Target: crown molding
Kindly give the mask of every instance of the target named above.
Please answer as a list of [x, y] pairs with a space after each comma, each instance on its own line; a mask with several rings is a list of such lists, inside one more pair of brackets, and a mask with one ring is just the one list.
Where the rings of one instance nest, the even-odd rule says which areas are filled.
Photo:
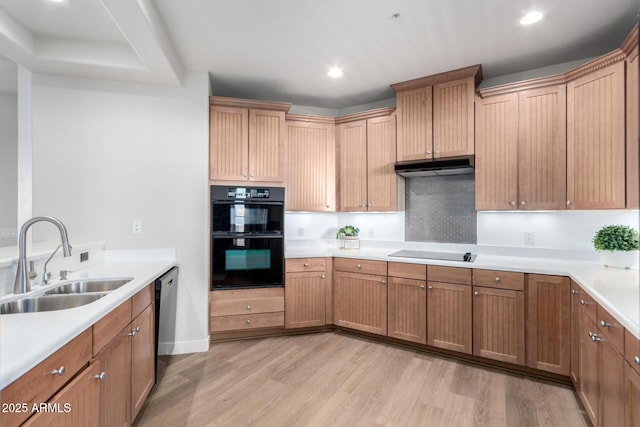
[[292, 104], [280, 102], [264, 101], [234, 98], [215, 96], [209, 96], [209, 104], [212, 106], [216, 106], [235, 107], [244, 108], [261, 109], [288, 112]]
[[467, 78], [474, 78], [475, 87], [477, 87], [482, 79], [482, 73], [481, 64], [471, 66], [441, 73], [429, 76], [398, 83], [390, 85], [395, 92], [404, 91], [451, 81]]
[[299, 114], [286, 114], [285, 118], [287, 122], [295, 122], [312, 123], [330, 125], [335, 125], [335, 118], [331, 117]]
[[521, 91], [541, 88], [567, 84], [566, 83], [566, 79], [564, 74], [558, 74], [560, 75], [547, 76], [547, 77], [524, 80], [497, 86], [490, 87], [477, 90], [477, 93], [483, 98], [491, 96], [495, 96], [508, 94]]
[[625, 53], [620, 49], [615, 49], [615, 50], [565, 73], [564, 75], [567, 83], [588, 74], [620, 61], [624, 61], [626, 57]]
[[373, 118], [391, 115], [395, 111], [395, 107], [386, 107], [367, 111], [341, 116], [335, 118], [335, 124], [338, 124]]
[[637, 50], [639, 39], [639, 25], [637, 22], [636, 24], [622, 44], [620, 48], [628, 56], [632, 56], [635, 48], [635, 55], [637, 55]]

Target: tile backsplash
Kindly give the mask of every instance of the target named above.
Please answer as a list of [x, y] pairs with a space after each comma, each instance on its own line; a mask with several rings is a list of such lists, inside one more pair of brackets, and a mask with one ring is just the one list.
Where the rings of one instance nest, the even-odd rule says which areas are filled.
[[405, 187], [406, 206], [405, 219], [405, 240], [446, 243], [477, 243], [477, 235], [475, 201], [475, 186], [473, 174], [406, 178]]

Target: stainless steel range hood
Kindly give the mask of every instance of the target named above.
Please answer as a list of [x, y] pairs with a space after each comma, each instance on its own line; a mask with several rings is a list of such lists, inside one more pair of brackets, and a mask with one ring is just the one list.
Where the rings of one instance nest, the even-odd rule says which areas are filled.
[[459, 157], [443, 159], [424, 160], [409, 162], [395, 163], [395, 170], [398, 175], [405, 177], [411, 177], [434, 176], [448, 175], [467, 174], [474, 173], [474, 156]]

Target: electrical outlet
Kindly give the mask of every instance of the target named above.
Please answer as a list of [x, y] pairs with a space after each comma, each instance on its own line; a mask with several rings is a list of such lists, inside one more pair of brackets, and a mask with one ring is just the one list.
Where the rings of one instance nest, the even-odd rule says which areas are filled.
[[87, 252], [82, 252], [80, 255], [80, 262], [85, 262], [89, 260], [89, 253]]
[[535, 245], [535, 232], [531, 230], [525, 230], [524, 233], [524, 244], [532, 246]]
[[138, 234], [142, 233], [142, 222], [139, 220], [134, 220], [133, 222], [132, 231], [134, 234]]

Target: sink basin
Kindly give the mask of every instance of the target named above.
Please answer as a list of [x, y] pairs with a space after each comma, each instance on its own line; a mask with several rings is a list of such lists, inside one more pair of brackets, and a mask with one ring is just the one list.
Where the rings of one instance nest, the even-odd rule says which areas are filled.
[[61, 284], [45, 293], [46, 295], [59, 294], [79, 294], [99, 292], [108, 292], [117, 289], [132, 280], [129, 276], [124, 278], [100, 279], [83, 279], [75, 280]]
[[36, 312], [53, 311], [73, 308], [85, 305], [104, 297], [107, 293], [93, 293], [91, 294], [61, 295], [46, 295], [7, 302], [0, 305], [0, 314], [23, 313]]

